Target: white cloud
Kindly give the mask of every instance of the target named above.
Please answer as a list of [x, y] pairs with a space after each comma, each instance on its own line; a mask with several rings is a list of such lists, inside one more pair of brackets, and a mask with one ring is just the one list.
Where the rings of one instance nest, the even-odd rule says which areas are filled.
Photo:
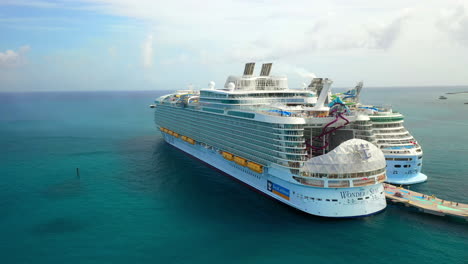
[[16, 52], [12, 50], [7, 50], [4, 52], [0, 52], [0, 67], [5, 68], [13, 68], [21, 66], [27, 63], [26, 56], [25, 58], [26, 53], [30, 50], [30, 46], [21, 46], [18, 50], [17, 52]]
[[468, 46], [468, 15], [463, 4], [451, 9], [441, 11], [439, 18], [436, 23], [436, 26], [443, 32], [447, 34], [454, 40], [463, 45]]
[[281, 32], [285, 34], [268, 34], [260, 33], [252, 40], [246, 40], [243, 42], [231, 44], [227, 57], [231, 60], [237, 62], [282, 60], [294, 57], [302, 57], [325, 52], [334, 52], [358, 50], [378, 50], [385, 51], [393, 47], [403, 31], [404, 24], [410, 17], [408, 9], [403, 9], [387, 18], [378, 20], [378, 24], [374, 21], [367, 21], [363, 24], [358, 23], [346, 25], [341, 23], [336, 22], [337, 18], [334, 15], [323, 18], [315, 19], [304, 27], [296, 31], [293, 30]]
[[143, 62], [143, 66], [146, 68], [151, 68], [153, 65], [153, 35], [151, 34], [149, 35], [148, 35], [142, 46], [142, 52]]
[[391, 48], [394, 43], [397, 39], [401, 33], [404, 22], [410, 18], [410, 10], [404, 9], [396, 18], [389, 23], [381, 25], [378, 27], [369, 30], [369, 37], [368, 48], [383, 49], [385, 50]]
[[[148, 68], [164, 65], [156, 78], [161, 83], [173, 81], [174, 66], [188, 67], [186, 79], [215, 80], [222, 84], [225, 75], [233, 73], [247, 61], [274, 62], [273, 72], [297, 77], [297, 83], [311, 77], [309, 70], [320, 76], [333, 78], [338, 86], [364, 78], [369, 85], [387, 85], [429, 83], [432, 76], [443, 76], [436, 80], [447, 84], [468, 83], [463, 64], [468, 60], [467, 0], [379, 0], [337, 0], [321, 1], [299, 0], [292, 1], [274, 0], [265, 1], [231, 0], [203, 0], [203, 8], [199, 2], [191, 0], [79, 0], [72, 3], [64, 0], [3, 0], [4, 3], [43, 8], [61, 8], [86, 10], [100, 15], [125, 18], [105, 25], [103, 30], [115, 34], [122, 32], [132, 34], [132, 47], [138, 47], [130, 57], [139, 61], [131, 63]], [[27, 27], [32, 25], [11, 21], [10, 25]], [[126, 49], [111, 41], [121, 51]], [[389, 73], [399, 78], [388, 78]], [[439, 10], [448, 10], [442, 16]], [[109, 55], [116, 54], [110, 48]], [[149, 31], [153, 34], [145, 37]], [[126, 54], [119, 52], [119, 57]]]

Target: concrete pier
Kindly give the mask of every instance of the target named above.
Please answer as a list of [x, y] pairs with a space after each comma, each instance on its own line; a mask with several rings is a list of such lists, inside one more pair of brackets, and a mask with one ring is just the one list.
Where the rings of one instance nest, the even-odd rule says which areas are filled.
[[386, 198], [392, 202], [397, 203], [403, 204], [408, 207], [414, 207], [422, 212], [440, 216], [452, 216], [464, 219], [468, 222], [468, 204], [459, 203], [451, 201], [447, 201], [436, 197], [433, 195], [428, 195], [409, 190], [389, 184], [385, 183], [384, 186]]

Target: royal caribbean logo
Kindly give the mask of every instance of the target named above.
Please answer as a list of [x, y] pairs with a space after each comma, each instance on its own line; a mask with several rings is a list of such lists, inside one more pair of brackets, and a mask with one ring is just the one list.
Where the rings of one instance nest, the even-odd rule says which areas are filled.
[[288, 189], [281, 186], [270, 181], [268, 181], [267, 184], [267, 190], [287, 200], [289, 200], [290, 192]]
[[366, 160], [372, 157], [372, 154], [370, 150], [369, 144], [362, 144], [358, 145], [354, 145], [355, 151], [360, 155], [362, 159]]

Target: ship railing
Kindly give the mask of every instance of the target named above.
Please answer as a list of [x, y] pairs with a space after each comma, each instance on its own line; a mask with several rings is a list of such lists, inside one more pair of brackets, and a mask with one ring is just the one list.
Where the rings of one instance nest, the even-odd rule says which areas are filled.
[[378, 139], [378, 144], [385, 145], [395, 145], [402, 146], [407, 145], [411, 146], [415, 144], [410, 139], [392, 140], [382, 139]]
[[406, 132], [407, 133], [396, 135], [375, 135], [377, 139], [399, 139], [403, 140], [407, 139], [409, 140], [414, 139], [410, 134]]
[[383, 172], [378, 174], [359, 178], [351, 179], [339, 179], [321, 178], [303, 177], [302, 175], [298, 176], [293, 176], [293, 179], [300, 183], [305, 185], [317, 187], [332, 188], [342, 188], [357, 187], [371, 185], [384, 182], [386, 180], [386, 176], [385, 172]]
[[403, 133], [408, 132], [407, 130], [403, 128], [404, 129], [400, 129], [384, 130], [375, 130], [375, 129], [373, 130], [375, 135], [382, 134], [399, 133]]
[[[334, 116], [328, 114], [326, 115], [317, 115], [315, 114], [311, 111], [307, 111], [295, 112], [291, 110], [285, 110], [282, 112], [274, 112], [268, 110], [264, 110], [260, 111], [257, 111], [263, 114], [274, 116], [291, 117], [310, 118], [329, 118]], [[344, 113], [343, 116], [354, 116], [354, 113]], [[276, 109], [271, 109], [274, 110], [278, 110]]]
[[380, 169], [371, 171], [352, 173], [345, 173], [341, 174], [337, 173], [330, 173], [332, 174], [327, 173], [323, 173], [311, 172], [305, 171], [301, 172], [300, 176], [303, 177], [320, 178], [337, 179], [358, 178], [367, 177], [385, 172], [386, 171], [385, 167]]
[[373, 129], [378, 129], [376, 130], [385, 129], [391, 129], [400, 128], [404, 128], [403, 123], [403, 121], [399, 121], [396, 123], [373, 123]]

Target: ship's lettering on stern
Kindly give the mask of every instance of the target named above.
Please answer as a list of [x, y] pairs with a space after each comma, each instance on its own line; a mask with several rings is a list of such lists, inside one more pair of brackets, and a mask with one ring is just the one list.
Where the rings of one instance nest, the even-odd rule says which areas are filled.
[[371, 188], [367, 191], [369, 192], [363, 191], [354, 192], [346, 191], [342, 191], [340, 192], [341, 196], [342, 199], [349, 198], [360, 198], [366, 196], [367, 194], [372, 195], [377, 193], [378, 189], [372, 188]]
[[345, 198], [354, 198], [363, 197], [367, 194], [363, 191], [357, 192], [343, 191], [339, 193], [342, 195], [340, 196], [344, 199]]
[[270, 181], [268, 181], [267, 184], [267, 190], [287, 200], [290, 200], [290, 193], [289, 189], [286, 188], [274, 183]]

